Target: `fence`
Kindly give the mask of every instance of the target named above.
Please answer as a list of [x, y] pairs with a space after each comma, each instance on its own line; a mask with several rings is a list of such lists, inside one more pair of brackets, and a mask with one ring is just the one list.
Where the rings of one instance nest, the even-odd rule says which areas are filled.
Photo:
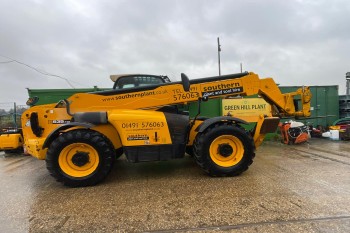
[[28, 107], [25, 105], [17, 105], [17, 104], [13, 102], [7, 103], [9, 102], [5, 103], [0, 103], [0, 130], [11, 128], [21, 128], [21, 122], [20, 117], [21, 119], [21, 115]]

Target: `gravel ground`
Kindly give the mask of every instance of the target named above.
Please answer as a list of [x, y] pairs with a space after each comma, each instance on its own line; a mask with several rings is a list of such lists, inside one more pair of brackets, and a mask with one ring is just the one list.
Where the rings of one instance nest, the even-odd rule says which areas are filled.
[[307, 144], [290, 146], [275, 142], [266, 142], [258, 149], [256, 157], [249, 170], [237, 177], [213, 178], [206, 176], [190, 157], [174, 161], [134, 164], [128, 163], [123, 157], [117, 161], [111, 173], [104, 182], [94, 187], [78, 188], [67, 188], [58, 183], [49, 175], [44, 162], [29, 156], [17, 155], [6, 156], [0, 151], [0, 232], [223, 232], [350, 232], [350, 142], [321, 139], [311, 139]]

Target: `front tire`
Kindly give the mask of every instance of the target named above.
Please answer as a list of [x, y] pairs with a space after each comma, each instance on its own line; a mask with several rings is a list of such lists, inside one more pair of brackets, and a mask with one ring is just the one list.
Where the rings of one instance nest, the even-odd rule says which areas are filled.
[[105, 136], [98, 132], [85, 129], [78, 129], [61, 134], [60, 136], [53, 141], [48, 150], [46, 158], [46, 166], [52, 176], [58, 181], [67, 186], [74, 187], [89, 186], [94, 185], [102, 181], [108, 174], [111, 170], [115, 159], [115, 154], [113, 146], [109, 140]]
[[225, 123], [216, 124], [210, 127], [203, 132], [198, 134], [194, 143], [194, 153], [197, 164], [207, 173], [212, 176], [235, 176], [240, 174], [246, 170], [252, 164], [255, 153], [254, 154], [255, 148], [252, 138], [246, 133], [244, 129]]

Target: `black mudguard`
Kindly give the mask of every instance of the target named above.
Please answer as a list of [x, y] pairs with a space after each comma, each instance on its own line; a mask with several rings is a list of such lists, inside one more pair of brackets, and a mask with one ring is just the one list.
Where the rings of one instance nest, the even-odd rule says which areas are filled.
[[72, 122], [61, 126], [60, 126], [50, 133], [46, 139], [43, 145], [43, 148], [48, 148], [52, 141], [59, 135], [60, 131], [68, 129], [74, 127], [79, 127], [88, 128], [88, 129], [93, 127], [96, 126], [90, 123]]
[[241, 119], [233, 117], [227, 116], [217, 116], [219, 117], [214, 117], [206, 120], [195, 129], [195, 131], [201, 133], [205, 131], [209, 126], [219, 122], [223, 122], [227, 121], [230, 122], [234, 122], [243, 124], [247, 124], [249, 123]]

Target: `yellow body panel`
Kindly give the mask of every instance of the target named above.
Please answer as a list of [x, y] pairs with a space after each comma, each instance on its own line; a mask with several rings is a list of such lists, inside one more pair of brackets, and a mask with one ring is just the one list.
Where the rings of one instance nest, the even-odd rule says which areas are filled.
[[34, 139], [29, 138], [25, 140], [25, 151], [29, 154], [39, 159], [43, 160], [47, 157], [46, 156], [47, 149], [43, 149], [42, 147], [46, 139], [47, 138], [32, 138]]
[[115, 110], [108, 112], [108, 120], [117, 130], [120, 136], [121, 141], [124, 146], [153, 145], [168, 144], [172, 143], [166, 119], [163, 113], [161, 112], [142, 110]]
[[21, 134], [1, 134], [0, 137], [0, 150], [10, 150], [17, 149], [23, 146], [23, 138]]
[[54, 104], [50, 105], [35, 106], [29, 109], [23, 113], [21, 118], [23, 135], [25, 135], [25, 142], [29, 138], [34, 138], [36, 137], [33, 133], [31, 129], [30, 118], [30, 113], [37, 112], [39, 116], [39, 123], [40, 127], [44, 129], [42, 135], [39, 137], [46, 138], [52, 131], [58, 127], [71, 121], [71, 116], [68, 115], [65, 108], [55, 108]]
[[[39, 159], [46, 159], [46, 151], [48, 150], [43, 148], [43, 145], [48, 135], [54, 130], [58, 127], [71, 121], [71, 116], [69, 116], [64, 108], [55, 108], [54, 104], [49, 105], [45, 105], [32, 107], [23, 113], [21, 118], [22, 124], [22, 130], [24, 137], [24, 143], [25, 151], [31, 155]], [[39, 124], [43, 131], [41, 136], [37, 137], [32, 131], [30, 121], [30, 114], [33, 112], [37, 112], [39, 116]]]

